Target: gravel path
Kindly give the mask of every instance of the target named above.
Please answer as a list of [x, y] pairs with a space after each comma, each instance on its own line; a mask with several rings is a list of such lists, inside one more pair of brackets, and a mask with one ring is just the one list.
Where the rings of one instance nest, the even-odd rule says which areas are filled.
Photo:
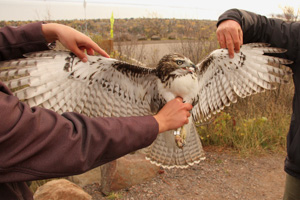
[[[184, 170], [180, 169], [164, 170], [157, 177], [150, 181], [142, 184], [136, 185], [125, 190], [117, 192], [120, 197], [115, 199], [139, 200], [143, 199], [168, 200], [180, 199], [189, 200], [197, 199], [198, 200], [231, 200], [235, 199], [242, 200], [281, 200], [284, 189], [285, 172], [283, 170], [284, 154], [276, 154], [260, 156], [255, 156], [248, 158], [241, 158], [240, 156], [229, 151], [222, 151], [206, 149], [206, 160], [197, 165]], [[99, 191], [99, 185], [95, 184], [83, 188], [96, 199], [105, 199]]]

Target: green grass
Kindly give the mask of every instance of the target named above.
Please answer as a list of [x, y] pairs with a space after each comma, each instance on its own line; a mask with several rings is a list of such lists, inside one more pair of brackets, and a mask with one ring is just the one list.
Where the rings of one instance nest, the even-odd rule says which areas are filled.
[[242, 154], [250, 155], [251, 154], [262, 154], [268, 152], [286, 152], [286, 138], [289, 128], [292, 111], [292, 102], [294, 91], [294, 85], [291, 77], [287, 77], [290, 83], [278, 85], [276, 90], [268, 91], [263, 93], [250, 96], [243, 99], [239, 98], [237, 103], [225, 108], [223, 111], [215, 115], [204, 125], [198, 124], [198, 131], [204, 146], [214, 146], [230, 148]]
[[107, 196], [104, 198], [109, 199], [115, 200], [113, 199], [118, 199], [122, 198], [122, 197], [121, 193], [117, 192], [112, 192]]
[[246, 119], [244, 118], [236, 118], [229, 114], [225, 112], [221, 112], [215, 118], [212, 123], [202, 126], [198, 126], [198, 130], [202, 141], [204, 146], [209, 145], [227, 147], [231, 148], [243, 154], [258, 154], [263, 153], [268, 151], [275, 152], [284, 151], [286, 144], [286, 135], [288, 131], [288, 127], [290, 119], [290, 115], [280, 115], [276, 116], [272, 119], [268, 119], [267, 117], [258, 117]]

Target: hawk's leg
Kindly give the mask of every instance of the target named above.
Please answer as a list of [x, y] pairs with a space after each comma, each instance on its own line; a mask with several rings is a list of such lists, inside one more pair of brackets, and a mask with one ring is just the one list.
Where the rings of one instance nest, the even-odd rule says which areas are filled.
[[180, 148], [183, 148], [186, 143], [186, 131], [184, 127], [185, 126], [183, 126], [179, 128], [175, 131], [174, 132], [176, 145]]

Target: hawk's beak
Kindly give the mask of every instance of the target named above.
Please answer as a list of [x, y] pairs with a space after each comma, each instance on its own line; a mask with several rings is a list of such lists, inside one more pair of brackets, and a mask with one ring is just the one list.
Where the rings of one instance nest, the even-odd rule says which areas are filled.
[[180, 68], [185, 70], [192, 74], [195, 73], [195, 72], [197, 69], [196, 65], [190, 61], [191, 62], [189, 62], [185, 65], [180, 67]]
[[191, 63], [191, 65], [188, 69], [188, 70], [190, 73], [194, 73], [195, 72], [197, 68], [196, 68], [195, 64]]

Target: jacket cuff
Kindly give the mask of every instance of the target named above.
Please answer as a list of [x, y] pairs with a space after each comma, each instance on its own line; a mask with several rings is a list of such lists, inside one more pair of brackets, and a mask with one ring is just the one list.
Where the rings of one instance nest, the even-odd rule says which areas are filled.
[[34, 42], [38, 42], [43, 43], [47, 46], [48, 44], [43, 34], [42, 30], [42, 26], [43, 22], [37, 22], [29, 24], [23, 26], [24, 32], [24, 34], [26, 41]]
[[241, 14], [239, 9], [231, 9], [225, 12], [221, 15], [220, 16], [217, 23], [217, 28], [223, 21], [228, 20], [233, 20], [239, 23], [242, 28], [242, 24], [243, 18], [242, 14]]

